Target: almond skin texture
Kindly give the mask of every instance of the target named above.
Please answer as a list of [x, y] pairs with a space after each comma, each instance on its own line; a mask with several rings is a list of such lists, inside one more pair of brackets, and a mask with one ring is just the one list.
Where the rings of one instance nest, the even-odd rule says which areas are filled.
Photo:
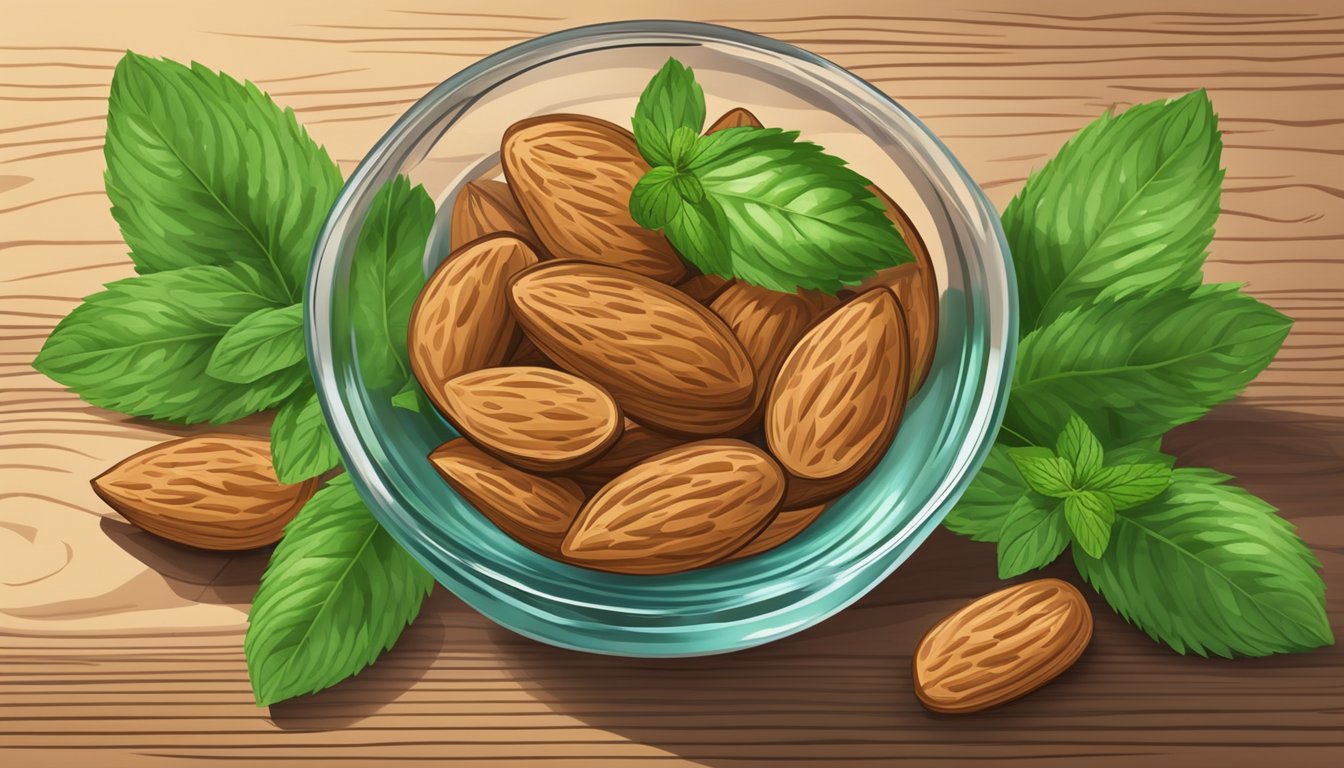
[[749, 358], [729, 328], [713, 312], [672, 287], [614, 267], [575, 261], [548, 261], [523, 272], [512, 284], [509, 294], [517, 321], [537, 347], [565, 370], [602, 386], [615, 398], [624, 413], [654, 430], [691, 437], [725, 434], [738, 428], [751, 417], [755, 393], [755, 378]]
[[782, 471], [769, 455], [752, 445], [737, 440], [721, 439], [692, 443], [658, 454], [615, 478], [589, 500], [563, 542], [560, 553], [569, 562], [594, 569], [629, 574], [668, 574], [703, 566], [723, 559], [755, 537], [772, 519], [782, 498], [785, 483]]
[[706, 132], [708, 134], [729, 128], [742, 127], [752, 127], [759, 128], [763, 127], [762, 123], [748, 110], [741, 108], [735, 108], [728, 111], [714, 122]]
[[717, 275], [707, 274], [702, 274], [690, 278], [677, 285], [678, 289], [699, 303], [707, 306], [724, 291], [733, 282]]
[[431, 276], [417, 298], [409, 324], [408, 353], [413, 373], [436, 407], [442, 412], [446, 404], [442, 401], [443, 384], [465, 373], [501, 364], [521, 337], [506, 298], [508, 279], [524, 268], [538, 262], [535, 252], [523, 241], [511, 236], [499, 235], [475, 241], [454, 252]]
[[445, 406], [443, 413], [459, 432], [490, 454], [520, 469], [544, 473], [561, 472], [590, 462], [614, 444], [621, 435], [623, 420], [618, 406], [602, 388], [570, 374], [548, 368], [519, 366], [484, 369], [459, 376], [445, 383], [440, 394]]
[[753, 556], [774, 549], [795, 537], [815, 521], [828, 505], [822, 504], [795, 510], [779, 512], [767, 527], [743, 548], [732, 555], [730, 559], [735, 560]]
[[634, 222], [628, 210], [633, 186], [650, 168], [637, 151], [632, 133], [619, 126], [593, 117], [560, 114], [533, 118], [514, 123], [503, 136], [501, 158], [507, 182], [544, 247], [555, 257], [584, 259], [615, 265], [666, 283], [676, 283], [688, 273], [684, 262], [661, 234], [644, 229]]
[[565, 478], [536, 476], [505, 464], [485, 453], [464, 439], [459, 438], [445, 444], [430, 454], [429, 460], [450, 485], [489, 520], [513, 538], [533, 550], [552, 556], [556, 555], [567, 530], [583, 505], [584, 494], [575, 482]]
[[317, 490], [318, 477], [293, 485], [281, 485], [274, 474], [269, 440], [262, 437], [228, 434], [208, 434], [162, 443], [131, 456], [91, 481], [94, 492], [128, 521], [149, 532], [178, 543], [204, 549], [232, 551], [252, 549], [279, 541], [284, 527]]
[[941, 620], [923, 637], [912, 660], [916, 695], [927, 709], [943, 713], [964, 713], [980, 711], [1015, 700], [1047, 684], [1070, 667], [1080, 657], [1092, 637], [1093, 621], [1087, 602], [1075, 587], [1057, 579], [1043, 579], [1015, 585], [984, 597]]
[[928, 247], [904, 211], [878, 187], [872, 186], [867, 188], [882, 201], [888, 217], [896, 226], [916, 261], [880, 271], [861, 285], [860, 290], [875, 287], [884, 287], [896, 294], [906, 312], [911, 352], [911, 396], [915, 394], [926, 379], [932, 364], [938, 336], [939, 308], [939, 290]]
[[527, 242], [534, 250], [538, 250], [539, 240], [505, 182], [494, 180], [483, 179], [464, 184], [454, 201], [450, 222], [450, 248], [455, 251], [473, 241], [493, 234], [509, 234]]
[[597, 489], [631, 467], [654, 455], [683, 444], [683, 439], [655, 431], [627, 418], [621, 436], [614, 445], [593, 462], [577, 469], [568, 475], [582, 486]]
[[903, 311], [894, 294], [881, 288], [867, 291], [819, 320], [792, 349], [771, 386], [764, 423], [767, 442], [771, 451], [790, 474], [790, 492], [785, 508], [796, 509], [832, 499], [853, 487], [877, 465], [891, 443], [902, 417], [909, 387], [909, 355]]
[[759, 425], [764, 412], [766, 391], [787, 354], [809, 326], [823, 312], [826, 305], [820, 295], [813, 292], [791, 294], [774, 291], [738, 281], [727, 287], [709, 306], [727, 324], [748, 354], [758, 383], [752, 417], [744, 426], [744, 432]]

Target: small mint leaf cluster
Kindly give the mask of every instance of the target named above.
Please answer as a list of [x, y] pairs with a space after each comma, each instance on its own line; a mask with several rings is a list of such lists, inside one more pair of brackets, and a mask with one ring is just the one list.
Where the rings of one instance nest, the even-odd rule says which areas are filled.
[[1054, 452], [1044, 447], [1009, 448], [1008, 454], [1029, 489], [1018, 499], [1005, 518], [998, 550], [999, 577], [1009, 578], [1052, 562], [1072, 540], [1091, 557], [1102, 557], [1109, 544], [1118, 511], [1133, 508], [1160, 495], [1171, 484], [1172, 470], [1162, 463], [1118, 463], [1106, 467], [1103, 448], [1084, 420], [1073, 414], [1058, 438]]

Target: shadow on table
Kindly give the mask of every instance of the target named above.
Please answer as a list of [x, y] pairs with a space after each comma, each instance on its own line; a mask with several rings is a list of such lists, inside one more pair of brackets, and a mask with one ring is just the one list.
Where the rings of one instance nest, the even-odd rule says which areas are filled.
[[200, 603], [248, 605], [269, 559], [270, 548], [245, 552], [214, 552], [186, 546], [158, 537], [131, 524], [106, 516], [99, 522], [104, 534], [122, 549], [159, 575], [172, 591], [185, 599]]

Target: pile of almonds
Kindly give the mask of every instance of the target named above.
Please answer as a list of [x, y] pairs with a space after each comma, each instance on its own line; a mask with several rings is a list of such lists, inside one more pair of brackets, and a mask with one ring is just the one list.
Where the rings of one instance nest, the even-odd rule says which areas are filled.
[[[451, 253], [419, 294], [410, 323], [409, 350], [413, 373], [434, 405], [462, 436], [436, 449], [428, 458], [451, 486], [507, 534], [539, 553], [588, 568], [630, 574], [673, 573], [766, 551], [792, 538], [873, 470], [895, 437], [907, 401], [929, 371], [937, 332], [937, 288], [927, 249], [901, 209], [873, 187], [918, 260], [890, 269], [838, 297], [807, 291], [787, 294], [694, 271], [661, 235], [634, 223], [627, 208], [635, 182], [649, 170], [628, 131], [597, 118], [553, 114], [516, 122], [503, 136], [501, 158], [506, 181], [479, 180], [463, 186], [451, 211]], [[740, 108], [723, 116], [710, 130], [761, 123]]]

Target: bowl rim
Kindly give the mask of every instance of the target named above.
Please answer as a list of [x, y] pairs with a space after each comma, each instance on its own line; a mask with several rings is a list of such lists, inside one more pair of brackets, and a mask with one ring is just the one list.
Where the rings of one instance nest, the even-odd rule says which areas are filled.
[[[533, 639], [572, 650], [631, 657], [681, 657], [731, 652], [778, 640], [815, 625], [843, 610], [887, 579], [932, 532], [970, 484], [991, 449], [1004, 414], [1017, 348], [1018, 326], [1017, 292], [1012, 258], [994, 206], [945, 144], [921, 121], [871, 83], [829, 60], [787, 43], [729, 27], [698, 22], [663, 20], [635, 20], [584, 25], [536, 37], [484, 57], [441, 82], [408, 108], [378, 140], [349, 177], [323, 223], [310, 260], [304, 309], [305, 341], [320, 406], [355, 488], [381, 525], [446, 588], [494, 623]], [[396, 140], [426, 118], [432, 107], [498, 66], [526, 54], [623, 34], [667, 38], [657, 43], [630, 43], [634, 46], [698, 45], [707, 42], [727, 43], [802, 61], [843, 79], [914, 127], [965, 188], [970, 203], [988, 226], [983, 241], [991, 241], [1004, 261], [1001, 299], [1003, 325], [996, 337], [987, 333], [987, 346], [997, 353], [998, 366], [988, 363], [971, 425], [981, 427], [976, 434], [967, 434], [961, 444], [976, 443], [948, 473], [961, 472], [939, 500], [931, 498], [914, 518], [891, 533], [890, 540], [870, 558], [852, 565], [855, 573], [886, 557], [882, 568], [837, 600], [770, 633], [752, 632], [732, 636], [731, 641], [699, 646], [682, 638], [653, 644], [635, 628], [612, 626], [611, 631], [632, 633], [624, 642], [592, 642], [590, 635], [571, 633], [563, 624], [501, 607], [480, 581], [499, 577], [459, 562], [455, 571], [427, 556], [413, 538], [421, 533], [405, 523], [394, 508], [402, 505], [388, 493], [378, 475], [378, 463], [359, 443], [359, 431], [345, 402], [332, 349], [333, 288], [341, 230], [357, 215], [357, 198], [400, 172], [409, 150], [395, 164], [389, 156]], [[565, 599], [532, 591], [528, 593], [561, 602]], [[804, 601], [793, 601], [787, 607], [795, 612]]]

